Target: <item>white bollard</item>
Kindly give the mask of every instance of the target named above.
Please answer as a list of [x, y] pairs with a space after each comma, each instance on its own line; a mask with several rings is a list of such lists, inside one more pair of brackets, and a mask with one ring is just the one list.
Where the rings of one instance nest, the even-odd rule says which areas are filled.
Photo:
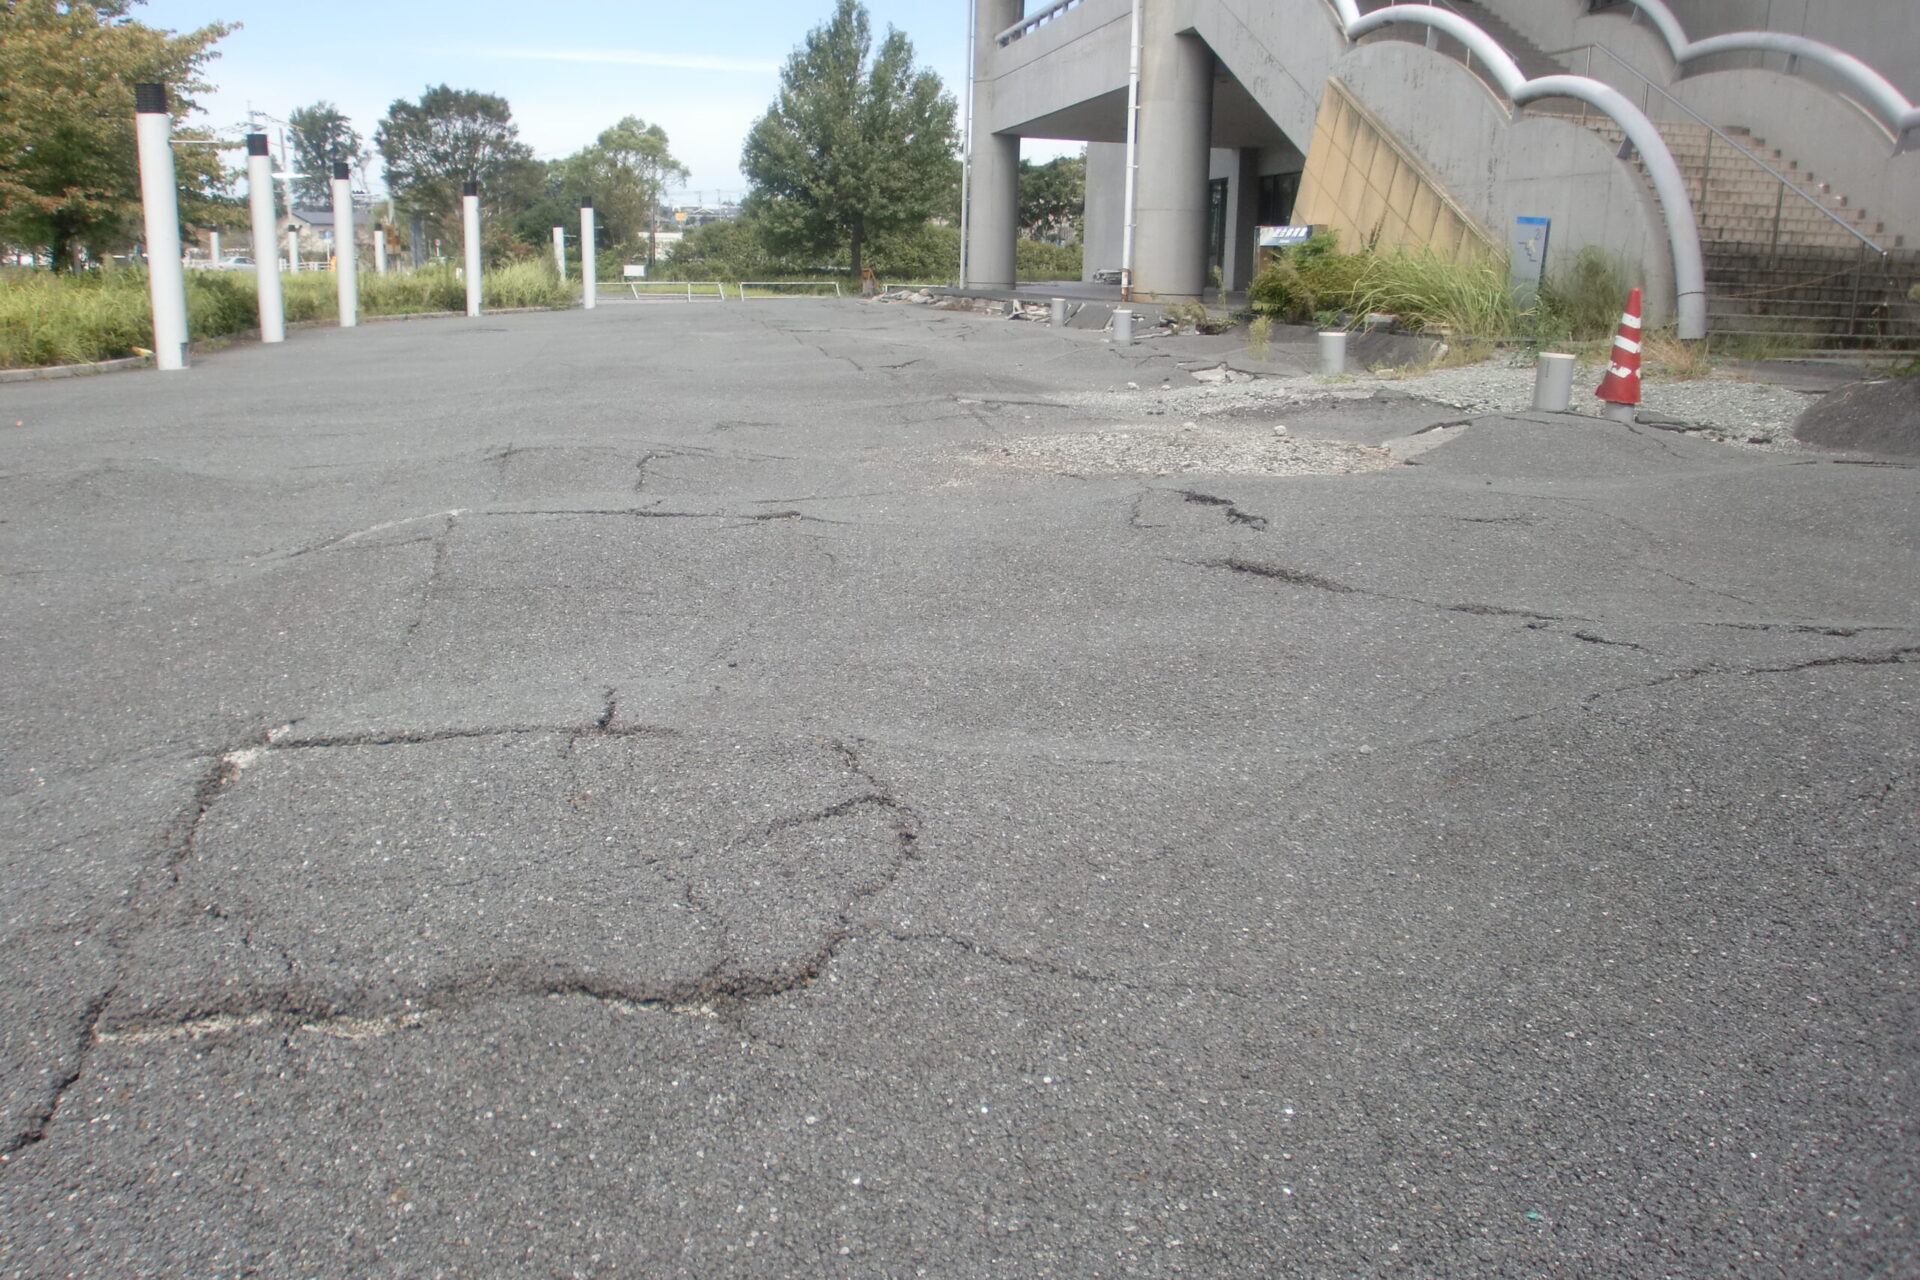
[[580, 212], [583, 297], [583, 309], [595, 309], [597, 301], [597, 283], [595, 257], [595, 214], [590, 196], [582, 200]]
[[1118, 308], [1112, 314], [1112, 341], [1117, 344], [1130, 345], [1133, 337], [1133, 312], [1126, 308]]
[[1601, 416], [1609, 420], [1631, 425], [1636, 424], [1637, 414], [1637, 405], [1619, 404], [1607, 402], [1602, 405]]
[[375, 226], [373, 233], [374, 265], [377, 275], [384, 276], [388, 271], [387, 256], [387, 250], [384, 227]]
[[281, 343], [285, 336], [282, 284], [278, 267], [278, 247], [274, 229], [275, 218], [272, 171], [268, 136], [262, 133], [252, 133], [247, 136], [249, 209], [254, 251], [257, 300], [262, 343]]
[[220, 232], [213, 228], [210, 232], [210, 263], [216, 267], [221, 262], [221, 253]]
[[300, 269], [299, 244], [297, 228], [290, 226], [287, 233], [288, 270], [296, 272]]
[[555, 261], [559, 279], [564, 283], [567, 277], [565, 252], [564, 243], [565, 235], [563, 227], [555, 225], [552, 229], [552, 237]]
[[1537, 356], [1536, 381], [1532, 404], [1533, 410], [1549, 412], [1568, 412], [1576, 360], [1572, 354], [1542, 352]]
[[357, 249], [354, 225], [349, 166], [343, 162], [334, 162], [331, 186], [334, 223], [335, 267], [340, 327], [357, 327]]
[[1346, 372], [1346, 357], [1347, 333], [1343, 331], [1321, 331], [1318, 335], [1318, 346], [1320, 362], [1320, 373], [1324, 376], [1337, 375]]
[[1053, 327], [1064, 327], [1067, 322], [1067, 309], [1066, 298], [1052, 298], [1050, 302], [1051, 306], [1051, 323]]
[[179, 224], [177, 184], [171, 146], [171, 123], [164, 84], [135, 84], [137, 150], [152, 310], [155, 365], [162, 371], [177, 371], [186, 368], [186, 347], [189, 335]]
[[470, 180], [466, 182], [463, 195], [463, 219], [466, 313], [470, 317], [481, 316], [482, 302], [482, 279], [478, 183]]

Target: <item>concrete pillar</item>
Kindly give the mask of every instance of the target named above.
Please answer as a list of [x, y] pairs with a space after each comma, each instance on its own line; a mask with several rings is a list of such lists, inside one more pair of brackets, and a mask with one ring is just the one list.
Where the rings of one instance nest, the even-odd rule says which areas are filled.
[[1118, 270], [1122, 266], [1126, 147], [1121, 143], [1092, 142], [1087, 145], [1086, 166], [1086, 196], [1083, 225], [1083, 281], [1092, 282], [1096, 271]]
[[334, 217], [335, 266], [338, 307], [339, 327], [357, 327], [357, 254], [349, 166], [343, 162], [334, 162], [331, 183], [331, 194]]
[[597, 304], [596, 225], [596, 217], [591, 198], [582, 198], [580, 210], [580, 234], [583, 290], [582, 294], [583, 308], [587, 310], [595, 309]]
[[135, 84], [137, 154], [151, 300], [155, 366], [165, 372], [185, 369], [189, 329], [179, 226], [177, 182], [171, 146], [171, 121], [164, 84]]
[[1207, 282], [1209, 145], [1211, 137], [1214, 57], [1198, 36], [1177, 33], [1178, 18], [1168, 0], [1148, 0], [1144, 16], [1139, 132], [1135, 256], [1133, 279], [1135, 294], [1164, 299], [1199, 298]]
[[1243, 291], [1250, 283], [1256, 256], [1261, 150], [1249, 148], [1237, 151], [1238, 163], [1230, 190], [1226, 261], [1223, 273], [1226, 290]]
[[462, 202], [463, 212], [464, 264], [466, 313], [470, 317], [480, 316], [482, 309], [482, 266], [480, 236], [481, 232], [477, 181], [468, 180], [465, 184]]
[[248, 189], [257, 298], [262, 343], [283, 342], [285, 334], [282, 285], [278, 264], [279, 245], [276, 234], [272, 170], [268, 137], [263, 133], [252, 133], [247, 136], [248, 158]]
[[967, 275], [963, 288], [1010, 288], [1015, 282], [1015, 243], [1018, 232], [1018, 200], [1019, 138], [992, 134], [993, 82], [988, 72], [1000, 51], [995, 36], [1022, 18], [1023, 0], [976, 0], [974, 40], [973, 111], [968, 198]]

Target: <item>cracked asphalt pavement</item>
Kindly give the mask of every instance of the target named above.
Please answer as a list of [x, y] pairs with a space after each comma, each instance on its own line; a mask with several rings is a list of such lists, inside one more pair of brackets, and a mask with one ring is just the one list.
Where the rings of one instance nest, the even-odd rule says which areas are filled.
[[[1413, 398], [1355, 409], [1363, 444], [1446, 422], [1424, 450], [1356, 474], [1090, 474], [1004, 460], [1006, 442], [1143, 428], [1139, 387], [1190, 385], [1173, 350], [933, 309], [802, 301], [645, 306], [320, 330], [204, 356], [193, 370], [0, 387], [6, 682], [0, 693], [0, 1273], [21, 1277], [1121, 1277], [1902, 1277], [1920, 1271], [1920, 1016], [1913, 949], [1920, 876], [1920, 469], [1802, 450], [1756, 451], [1587, 419], [1459, 416]], [[1310, 429], [1341, 439], [1338, 405]]]

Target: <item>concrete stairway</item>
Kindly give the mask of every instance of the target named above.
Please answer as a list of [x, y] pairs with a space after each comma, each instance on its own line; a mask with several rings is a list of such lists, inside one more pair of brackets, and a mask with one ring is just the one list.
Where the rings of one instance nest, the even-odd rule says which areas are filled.
[[[1920, 254], [1886, 235], [1883, 226], [1790, 158], [1740, 130], [1723, 131], [1806, 194], [1791, 191], [1761, 165], [1701, 123], [1664, 121], [1657, 124], [1686, 177], [1699, 222], [1707, 268], [1710, 334], [1762, 348], [1793, 349], [1828, 355], [1920, 351], [1920, 305], [1908, 299], [1906, 289], [1920, 276]], [[1617, 147], [1625, 137], [1611, 120], [1589, 114], [1583, 121]]]

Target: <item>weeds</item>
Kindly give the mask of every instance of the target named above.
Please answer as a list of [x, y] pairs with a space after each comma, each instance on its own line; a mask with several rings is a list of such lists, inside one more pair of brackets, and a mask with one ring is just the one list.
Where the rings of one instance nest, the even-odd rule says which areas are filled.
[[[153, 343], [148, 273], [136, 267], [67, 275], [36, 271], [0, 274], [0, 367], [15, 368], [85, 363], [132, 355]], [[258, 321], [255, 280], [251, 273], [195, 271], [186, 276], [190, 339], [200, 341], [251, 330]], [[464, 310], [464, 284], [450, 268], [430, 268], [415, 272], [359, 276], [359, 310], [367, 316]], [[566, 306], [574, 295], [547, 260], [529, 260], [488, 272], [483, 280], [483, 305], [494, 308]], [[317, 272], [289, 274], [282, 279], [286, 319], [291, 323], [337, 318], [337, 276]]]
[[1675, 336], [1672, 330], [1662, 330], [1644, 335], [1642, 351], [1643, 365], [1646, 371], [1660, 374], [1671, 381], [1691, 381], [1708, 377], [1714, 371], [1705, 342], [1684, 342]]

